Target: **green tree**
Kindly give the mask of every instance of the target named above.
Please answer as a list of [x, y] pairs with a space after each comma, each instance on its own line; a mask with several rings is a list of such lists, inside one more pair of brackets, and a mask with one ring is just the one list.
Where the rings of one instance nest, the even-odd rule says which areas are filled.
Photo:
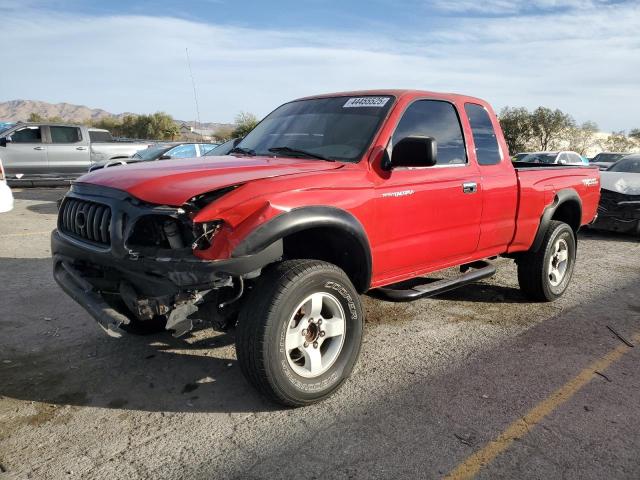
[[576, 152], [583, 156], [588, 149], [596, 145], [597, 141], [596, 136], [598, 132], [598, 127], [596, 123], [591, 121], [586, 121], [582, 125], [571, 128], [568, 133], [568, 138], [569, 144], [568, 149]]
[[511, 108], [507, 106], [502, 109], [499, 115], [499, 119], [509, 150], [512, 155], [526, 150], [527, 146], [531, 139], [532, 135], [531, 114], [525, 107]]
[[535, 148], [544, 151], [559, 148], [559, 144], [568, 136], [568, 132], [575, 127], [575, 121], [571, 116], [563, 112], [558, 109], [554, 110], [546, 107], [539, 107], [531, 114], [532, 136], [535, 143]]
[[254, 114], [246, 112], [241, 112], [236, 116], [235, 121], [235, 127], [232, 133], [232, 137], [243, 137], [247, 135], [256, 126], [258, 122], [258, 118]]
[[640, 128], [635, 128], [630, 131], [629, 136], [630, 137], [638, 141], [640, 141]]
[[44, 117], [41, 115], [35, 112], [31, 112], [27, 120], [28, 122], [32, 122], [39, 123], [44, 121]]
[[626, 135], [625, 131], [614, 131], [607, 139], [604, 143], [604, 150], [612, 152], [620, 152], [624, 153], [632, 150], [638, 146], [634, 139]]
[[213, 134], [213, 138], [218, 141], [224, 142], [234, 137], [235, 127], [230, 125], [228, 126], [222, 126], [217, 129]]

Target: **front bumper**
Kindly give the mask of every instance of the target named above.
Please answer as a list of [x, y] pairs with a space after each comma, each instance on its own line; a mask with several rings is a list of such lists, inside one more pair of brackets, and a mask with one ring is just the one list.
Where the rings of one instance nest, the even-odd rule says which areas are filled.
[[636, 233], [640, 234], [640, 195], [628, 195], [603, 189], [601, 192], [601, 198], [598, 210], [598, 219], [593, 223], [592, 227], [596, 229], [608, 230], [627, 233]]

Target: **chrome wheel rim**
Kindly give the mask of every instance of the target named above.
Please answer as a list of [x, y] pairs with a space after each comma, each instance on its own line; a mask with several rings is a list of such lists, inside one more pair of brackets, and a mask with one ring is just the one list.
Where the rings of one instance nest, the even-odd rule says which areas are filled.
[[552, 254], [549, 260], [548, 275], [549, 281], [552, 286], [557, 287], [563, 280], [568, 269], [569, 259], [569, 250], [567, 242], [563, 239], [558, 239], [554, 244]]
[[304, 378], [313, 378], [321, 375], [328, 371], [338, 358], [343, 347], [346, 328], [345, 314], [341, 304], [333, 295], [323, 292], [316, 292], [304, 299], [296, 308], [288, 321], [285, 340], [285, 352], [289, 365], [295, 373]]

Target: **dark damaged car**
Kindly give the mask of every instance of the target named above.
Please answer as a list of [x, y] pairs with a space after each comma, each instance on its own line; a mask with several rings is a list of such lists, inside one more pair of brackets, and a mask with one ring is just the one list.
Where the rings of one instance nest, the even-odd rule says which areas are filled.
[[598, 209], [598, 220], [593, 224], [593, 228], [634, 234], [640, 236], [640, 154], [626, 156], [601, 174], [601, 197]]

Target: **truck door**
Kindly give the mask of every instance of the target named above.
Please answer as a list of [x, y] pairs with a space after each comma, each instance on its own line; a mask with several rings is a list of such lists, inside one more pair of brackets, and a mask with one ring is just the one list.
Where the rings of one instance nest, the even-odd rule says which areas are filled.
[[83, 138], [81, 127], [52, 125], [47, 127], [48, 131], [49, 142], [47, 145], [47, 155], [50, 173], [56, 175], [76, 175], [86, 173], [90, 165], [89, 138]]
[[11, 142], [7, 143], [6, 147], [0, 147], [0, 158], [2, 159], [7, 177], [11, 179], [19, 175], [30, 176], [34, 174], [39, 174], [46, 173], [47, 169], [47, 165], [46, 146], [43, 142], [42, 130], [40, 126], [34, 125], [28, 125], [11, 132], [6, 135], [11, 138]]
[[404, 113], [392, 137], [390, 148], [405, 137], [415, 135], [433, 137], [437, 143], [437, 165], [429, 167], [395, 167], [377, 189], [377, 218], [382, 238], [376, 253], [376, 270], [381, 274], [391, 274], [394, 270], [400, 275], [408, 269], [421, 270], [443, 268], [452, 264], [462, 263], [476, 252], [480, 233], [480, 221], [482, 209], [480, 177], [477, 165], [468, 159], [459, 116], [455, 106], [449, 102], [437, 100], [418, 100], [411, 104]]
[[473, 103], [465, 103], [466, 116], [469, 122], [475, 149], [470, 153], [474, 155], [480, 171], [483, 194], [482, 199], [482, 210], [480, 239], [478, 248], [480, 256], [491, 256], [504, 251], [511, 240], [515, 231], [515, 222], [518, 196], [517, 181], [515, 171], [512, 165], [505, 145], [500, 147], [496, 133], [497, 126], [497, 118], [493, 116], [481, 105]]

